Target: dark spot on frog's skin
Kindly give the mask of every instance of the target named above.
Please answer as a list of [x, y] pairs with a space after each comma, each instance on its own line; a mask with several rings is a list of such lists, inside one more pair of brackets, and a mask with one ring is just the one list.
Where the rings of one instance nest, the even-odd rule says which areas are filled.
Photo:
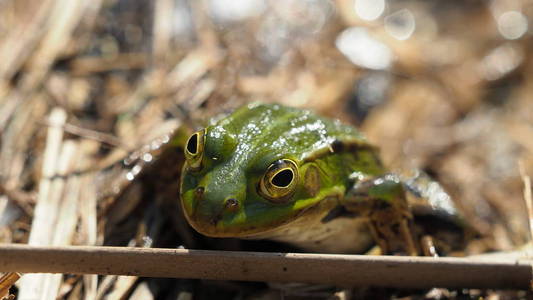
[[332, 151], [337, 153], [339, 152], [343, 152], [345, 146], [343, 142], [339, 140], [336, 140], [332, 142], [330, 146], [331, 146]]
[[288, 271], [287, 267], [284, 267], [282, 268], [283, 272], [287, 272]]
[[362, 150], [366, 149], [369, 150], [373, 150], [371, 146], [365, 145], [361, 145], [361, 144], [348, 141], [349, 142], [340, 140], [336, 139], [338, 140], [334, 140], [330, 145], [331, 150], [332, 149], [334, 153], [349, 152], [358, 157], [358, 150]]
[[194, 195], [196, 199], [201, 199], [203, 196], [205, 189], [206, 188], [199, 186], [201, 187], [197, 187], [194, 192]]

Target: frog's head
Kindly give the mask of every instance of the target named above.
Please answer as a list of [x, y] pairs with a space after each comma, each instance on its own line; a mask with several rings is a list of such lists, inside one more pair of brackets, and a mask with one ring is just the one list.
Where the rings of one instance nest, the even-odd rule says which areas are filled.
[[[340, 194], [338, 187], [328, 182], [318, 165], [304, 161], [301, 154], [317, 141], [310, 138], [303, 140], [284, 134], [299, 123], [290, 122], [292, 110], [280, 113], [275, 106], [260, 105], [246, 107], [237, 111], [229, 117], [190, 136], [185, 147], [186, 162], [184, 166], [181, 181], [181, 200], [184, 213], [190, 224], [199, 232], [207, 236], [222, 237], [242, 237], [260, 234], [296, 220], [306, 210], [333, 193]], [[309, 119], [299, 117], [300, 124]], [[281, 118], [284, 122], [277, 122]]]

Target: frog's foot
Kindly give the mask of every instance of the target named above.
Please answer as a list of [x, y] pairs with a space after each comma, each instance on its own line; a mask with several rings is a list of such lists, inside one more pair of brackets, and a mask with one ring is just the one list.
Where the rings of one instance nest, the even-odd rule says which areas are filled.
[[390, 210], [381, 210], [383, 211], [374, 212], [368, 216], [369, 218], [369, 223], [371, 232], [376, 242], [382, 250], [383, 254], [393, 254], [403, 253], [409, 255], [416, 256], [419, 252], [415, 244], [410, 227], [411, 219], [406, 216], [398, 215], [397, 212]]
[[398, 177], [394, 175], [389, 174], [375, 178], [364, 179], [356, 183], [346, 194], [343, 204], [347, 210], [355, 213], [361, 216], [368, 218], [371, 232], [376, 242], [380, 247], [384, 254], [403, 253], [410, 255], [417, 255], [419, 252], [414, 241], [411, 228], [412, 216], [409, 210], [402, 185]]
[[429, 235], [426, 235], [421, 238], [420, 243], [424, 256], [438, 257], [439, 256], [437, 252], [437, 250], [434, 243], [433, 237]]

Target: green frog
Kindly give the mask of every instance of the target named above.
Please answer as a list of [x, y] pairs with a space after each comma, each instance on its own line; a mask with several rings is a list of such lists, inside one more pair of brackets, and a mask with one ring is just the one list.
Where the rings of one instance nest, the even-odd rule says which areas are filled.
[[253, 103], [240, 108], [230, 115], [191, 135], [184, 146], [185, 162], [182, 170], [180, 194], [183, 212], [190, 225], [201, 234], [212, 237], [227, 237], [277, 240], [288, 243], [309, 251], [336, 253], [363, 253], [377, 243], [383, 253], [400, 253], [415, 255], [421, 252], [412, 229], [413, 217], [406, 198], [403, 184], [398, 175], [390, 174], [380, 161], [376, 147], [370, 145], [358, 130], [341, 122], [321, 117], [309, 111], [275, 104]]

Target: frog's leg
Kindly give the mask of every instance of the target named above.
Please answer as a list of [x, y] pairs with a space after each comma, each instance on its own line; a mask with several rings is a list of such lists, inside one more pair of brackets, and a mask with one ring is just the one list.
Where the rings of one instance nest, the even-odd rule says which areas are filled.
[[397, 176], [390, 174], [361, 180], [354, 184], [352, 188], [348, 190], [341, 204], [349, 211], [361, 216], [368, 218], [371, 232], [376, 242], [380, 247], [384, 254], [399, 253], [405, 253], [409, 255], [417, 255], [419, 252], [414, 241], [411, 228], [412, 218], [405, 195], [402, 184]]
[[409, 204], [416, 209], [425, 210], [431, 209], [436, 216], [437, 215], [461, 226], [463, 226], [464, 222], [461, 217], [451, 198], [441, 185], [424, 172], [416, 169], [409, 172], [402, 172], [400, 179], [408, 195], [413, 197], [408, 198]]
[[415, 221], [416, 236], [421, 236], [420, 245], [424, 253], [430, 256], [434, 256], [438, 253], [445, 254], [463, 250], [466, 246], [469, 240], [479, 237], [478, 231], [468, 224], [467, 220], [463, 218], [449, 195], [440, 184], [424, 172], [416, 169], [409, 171], [403, 171], [401, 177], [401, 181], [406, 191], [407, 200]]

